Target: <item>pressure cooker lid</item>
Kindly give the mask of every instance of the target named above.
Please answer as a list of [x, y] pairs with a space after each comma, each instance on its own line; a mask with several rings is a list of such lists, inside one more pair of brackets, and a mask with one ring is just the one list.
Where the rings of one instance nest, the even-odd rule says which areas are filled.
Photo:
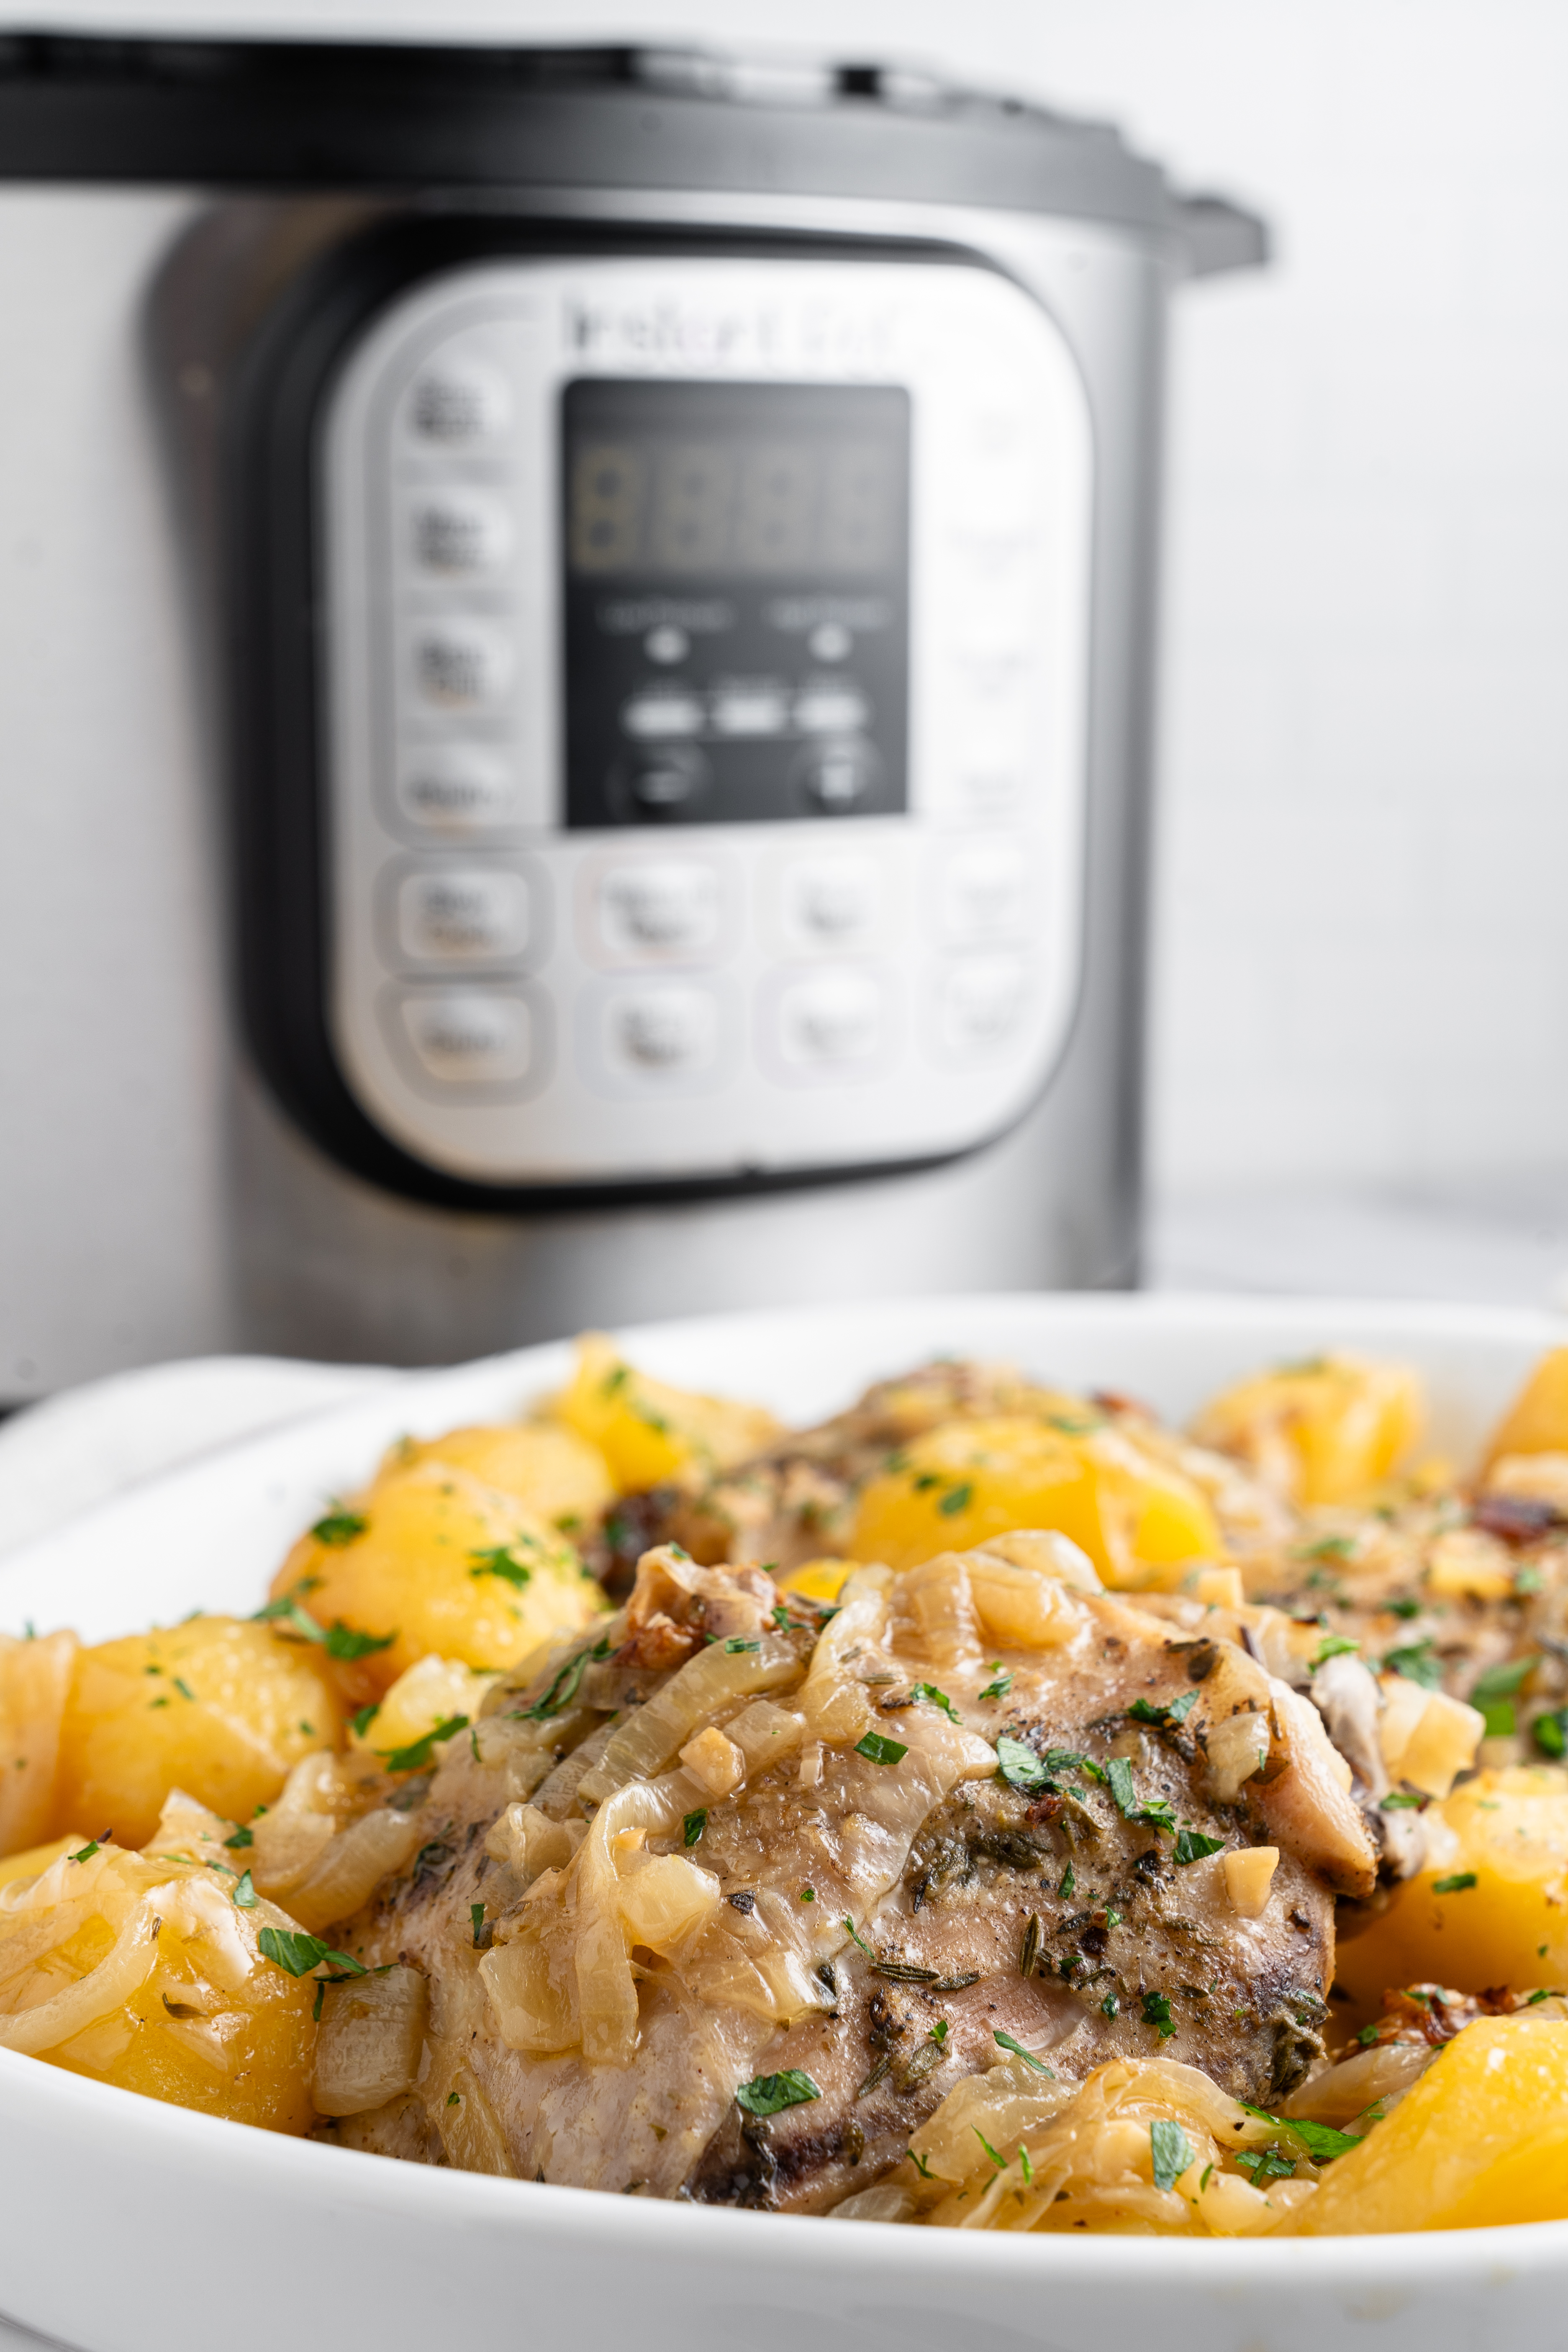
[[927, 202], [1063, 215], [1182, 238], [1199, 271], [1262, 259], [1262, 225], [1218, 199], [1177, 197], [1157, 165], [1130, 151], [1114, 129], [895, 67], [791, 62], [673, 47], [509, 47], [101, 37], [17, 32], [0, 36], [0, 180], [180, 184], [228, 188], [525, 189], [535, 186], [710, 190]]

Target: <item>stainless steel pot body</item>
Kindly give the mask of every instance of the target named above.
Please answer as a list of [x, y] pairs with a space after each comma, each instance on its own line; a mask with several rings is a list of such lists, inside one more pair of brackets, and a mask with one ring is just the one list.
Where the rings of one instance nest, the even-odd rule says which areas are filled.
[[0, 1390], [16, 1398], [164, 1353], [227, 1347], [408, 1362], [458, 1358], [584, 1326], [713, 1308], [936, 1290], [1129, 1285], [1137, 1276], [1149, 807], [1163, 346], [1168, 299], [1192, 257], [1167, 234], [1032, 211], [847, 195], [538, 185], [487, 203], [605, 248], [652, 235], [852, 242], [969, 257], [1026, 295], [1063, 338], [1085, 400], [1093, 452], [1083, 629], [1082, 827], [1071, 887], [1079, 934], [1064, 1038], [1034, 1099], [978, 1146], [902, 1171], [671, 1196], [449, 1202], [409, 1197], [343, 1167], [284, 1109], [257, 1066], [232, 982], [231, 703], [217, 472], [226, 368], [258, 314], [334, 244], [418, 200], [283, 195], [220, 202], [171, 191], [13, 188], [0, 191], [0, 299], [29, 325], [12, 379], [3, 467], [11, 543], [0, 753], [28, 787], [14, 794], [0, 938], [5, 1022], [8, 1220], [0, 1234]]

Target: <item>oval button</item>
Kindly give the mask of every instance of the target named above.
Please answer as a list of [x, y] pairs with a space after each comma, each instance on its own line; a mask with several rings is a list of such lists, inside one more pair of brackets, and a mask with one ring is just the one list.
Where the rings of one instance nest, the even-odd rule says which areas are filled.
[[599, 891], [599, 928], [604, 945], [616, 954], [698, 955], [711, 949], [718, 939], [720, 917], [718, 877], [712, 867], [695, 861], [648, 861], [612, 868], [603, 878]]
[[784, 990], [779, 1001], [779, 1046], [785, 1061], [795, 1066], [822, 1070], [850, 1067], [875, 1060], [881, 1046], [884, 1013], [882, 988], [868, 974], [845, 971], [793, 982]]
[[534, 1062], [534, 1024], [529, 1005], [521, 994], [471, 989], [405, 995], [397, 1010], [405, 1036], [422, 1067], [433, 1078], [450, 1085], [497, 1085], [513, 1083], [527, 1076]]
[[481, 867], [445, 867], [405, 876], [397, 887], [396, 933], [402, 953], [412, 960], [431, 961], [492, 961], [521, 955], [529, 941], [529, 892], [522, 875], [504, 868]]
[[606, 1066], [618, 1075], [648, 1077], [688, 1076], [710, 1068], [716, 1059], [719, 1042], [718, 1007], [710, 991], [697, 988], [654, 987], [617, 992], [609, 999], [605, 1013], [603, 1040]]

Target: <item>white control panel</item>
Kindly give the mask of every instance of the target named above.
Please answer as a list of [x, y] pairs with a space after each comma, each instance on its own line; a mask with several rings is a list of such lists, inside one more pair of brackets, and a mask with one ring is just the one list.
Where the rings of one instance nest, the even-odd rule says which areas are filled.
[[319, 445], [327, 603], [323, 764], [328, 796], [330, 1030], [345, 1077], [368, 1115], [401, 1147], [439, 1171], [500, 1186], [724, 1178], [920, 1160], [982, 1144], [1040, 1090], [1067, 1039], [1080, 967], [1093, 448], [1085, 394], [1063, 337], [1041, 307], [1000, 274], [964, 262], [682, 258], [484, 261], [424, 280], [382, 312], [336, 378]]

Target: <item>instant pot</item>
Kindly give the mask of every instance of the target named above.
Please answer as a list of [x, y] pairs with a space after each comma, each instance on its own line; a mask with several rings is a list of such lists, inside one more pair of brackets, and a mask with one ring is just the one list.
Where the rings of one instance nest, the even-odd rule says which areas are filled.
[[219, 1345], [416, 1361], [674, 1311], [920, 1290], [1127, 1284], [1135, 1275], [1148, 775], [1164, 306], [1183, 278], [1262, 258], [1261, 225], [1219, 200], [1182, 198], [1110, 129], [889, 69], [768, 64], [685, 50], [379, 47], [34, 37], [0, 41], [0, 285], [12, 327], [0, 469], [8, 542], [0, 717], [10, 843], [1, 1024], [9, 1130], [0, 1251], [0, 1391], [20, 1396], [152, 1355]]

